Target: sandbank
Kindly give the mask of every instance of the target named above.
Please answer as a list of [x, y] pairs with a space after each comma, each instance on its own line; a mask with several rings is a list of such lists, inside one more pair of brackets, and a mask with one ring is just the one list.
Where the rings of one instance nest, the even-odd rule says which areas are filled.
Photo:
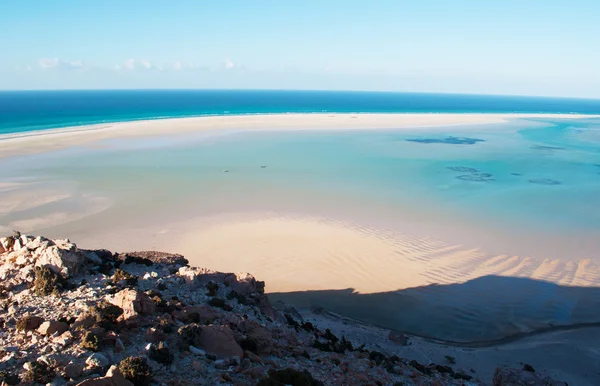
[[482, 114], [428, 113], [414, 114], [410, 113], [394, 114], [314, 114], [272, 114], [225, 116], [212, 116], [147, 120], [100, 124], [0, 135], [0, 158], [49, 151], [90, 144], [101, 140], [147, 136], [170, 135], [218, 130], [290, 130], [377, 129], [404, 129], [430, 127], [451, 127], [459, 125], [475, 125], [501, 123], [511, 119], [538, 119], [551, 118], [556, 119], [596, 117], [591, 115], [561, 114]]

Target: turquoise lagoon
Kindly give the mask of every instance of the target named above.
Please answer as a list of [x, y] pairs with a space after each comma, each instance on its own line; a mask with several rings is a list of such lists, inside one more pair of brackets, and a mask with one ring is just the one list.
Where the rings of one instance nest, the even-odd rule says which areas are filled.
[[[553, 258], [588, 259], [595, 265], [600, 257], [600, 119], [592, 117], [564, 119], [511, 119], [504, 123], [442, 128], [399, 129], [262, 131], [226, 130], [219, 132], [105, 141], [97, 144], [32, 155], [0, 158], [0, 182], [32, 182], [23, 189], [38, 200], [49, 189], [69, 190], [63, 198], [32, 208], [0, 211], [0, 226], [10, 230], [23, 219], [58, 212], [86, 210], [91, 196], [105, 198], [108, 204], [82, 218], [66, 219], [58, 217], [56, 224], [33, 223], [27, 231], [53, 236], [66, 235], [77, 241], [78, 236], [101, 229], [117, 230], [199, 216], [242, 213], [302, 214], [357, 223], [361, 226], [438, 237], [467, 246], [482, 247], [491, 253], [505, 253]], [[423, 287], [394, 293], [414, 305], [409, 319], [405, 314], [389, 319], [389, 311], [369, 309], [373, 299], [386, 293], [347, 298], [344, 294], [330, 294], [329, 307], [349, 300], [357, 304], [354, 316], [392, 328], [451, 341], [489, 341], [524, 332], [556, 326], [599, 322], [600, 281], [588, 288], [565, 287], [514, 278], [481, 278], [464, 285]], [[41, 109], [21, 127], [9, 114], [0, 115], [0, 124], [6, 132], [18, 132], [19, 128], [42, 129], [73, 123], [93, 123], [95, 118], [84, 114], [71, 120], [45, 119]], [[600, 113], [600, 102], [569, 100], [569, 106], [548, 99], [525, 105], [537, 112], [571, 112]], [[453, 99], [456, 108], [443, 110], [457, 113], [498, 111], [498, 105], [484, 98], [459, 99]], [[509, 98], [498, 104], [513, 112], [522, 100]], [[421, 111], [413, 106], [403, 110], [386, 98], [392, 112]], [[319, 112], [325, 103], [321, 101], [304, 112]], [[9, 188], [0, 191], [0, 202], [13, 193]], [[464, 108], [466, 99], [485, 107]], [[141, 109], [130, 119], [141, 119], [148, 111]], [[121, 120], [124, 116], [108, 113], [106, 120]], [[368, 106], [364, 110], [370, 112], [390, 112]], [[327, 303], [326, 294], [316, 293], [317, 298]], [[286, 105], [273, 113], [294, 110]], [[361, 112], [356, 100], [352, 110]], [[328, 94], [331, 99], [340, 106], [344, 104]]]

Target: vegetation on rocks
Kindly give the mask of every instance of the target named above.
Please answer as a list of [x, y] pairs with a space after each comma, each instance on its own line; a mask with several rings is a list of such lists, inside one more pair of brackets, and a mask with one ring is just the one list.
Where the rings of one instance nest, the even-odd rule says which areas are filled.
[[44, 267], [35, 267], [35, 278], [33, 284], [33, 291], [36, 295], [41, 296], [53, 295], [57, 296], [61, 292], [65, 286], [65, 280], [59, 275], [54, 272], [48, 268]]
[[27, 363], [27, 370], [24, 375], [22, 381], [26, 383], [30, 383], [45, 384], [50, 383], [54, 379], [56, 375], [54, 370], [49, 367], [46, 363], [39, 361], [35, 361]]
[[152, 372], [148, 364], [146, 359], [142, 357], [127, 357], [120, 362], [118, 366], [118, 371], [122, 374], [124, 378], [131, 382], [136, 386], [142, 386], [150, 384], [152, 380]]
[[174, 356], [170, 349], [163, 342], [159, 342], [158, 345], [152, 345], [149, 354], [150, 358], [162, 364], [166, 365], [170, 365], [174, 360]]
[[200, 346], [201, 340], [200, 341], [202, 331], [199, 325], [194, 323], [179, 327], [178, 333], [180, 341], [182, 348], [187, 349], [187, 346], [191, 345], [194, 346]]
[[92, 317], [94, 317], [97, 325], [104, 328], [110, 328], [116, 323], [118, 319], [123, 313], [123, 309], [106, 301], [103, 301], [90, 308], [89, 313]]
[[122, 285], [132, 287], [136, 286], [138, 283], [138, 277], [135, 276], [119, 268], [117, 268], [114, 273], [111, 280], [114, 285], [118, 286]]
[[81, 347], [95, 352], [99, 351], [100, 345], [100, 341], [99, 337], [95, 334], [89, 331], [87, 332], [86, 332], [81, 342]]

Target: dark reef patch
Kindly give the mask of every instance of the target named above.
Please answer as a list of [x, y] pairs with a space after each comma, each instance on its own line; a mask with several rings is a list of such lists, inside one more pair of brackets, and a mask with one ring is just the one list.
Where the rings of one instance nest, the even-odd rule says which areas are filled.
[[425, 138], [407, 139], [406, 141], [421, 143], [428, 144], [443, 144], [464, 145], [471, 145], [475, 144], [479, 142], [485, 142], [484, 140], [475, 138], [461, 137], [448, 136], [448, 137], [440, 139], [441, 138]]
[[463, 175], [457, 176], [456, 178], [461, 180], [468, 181], [479, 182], [483, 182], [494, 181], [493, 175], [489, 173], [471, 173], [473, 174]]
[[535, 145], [530, 148], [534, 150], [548, 151], [565, 150], [565, 149], [561, 147], [549, 146], [539, 145]]
[[475, 173], [479, 172], [477, 169], [468, 167], [460, 166], [455, 166], [451, 167], [447, 167], [447, 169], [457, 172], [470, 173]]
[[531, 183], [543, 185], [559, 185], [563, 184], [559, 181], [554, 180], [546, 178], [539, 178], [535, 179], [530, 179], [529, 182]]
[[511, 173], [511, 175], [516, 176], [521, 176], [524, 174], [518, 173]]

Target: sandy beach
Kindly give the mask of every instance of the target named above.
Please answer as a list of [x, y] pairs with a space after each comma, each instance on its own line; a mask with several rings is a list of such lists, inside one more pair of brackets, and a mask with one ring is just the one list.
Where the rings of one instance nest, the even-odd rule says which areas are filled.
[[183, 134], [201, 132], [209, 130], [291, 130], [376, 129], [403, 129], [433, 127], [440, 128], [446, 127], [451, 128], [458, 125], [478, 125], [504, 122], [510, 119], [529, 118], [573, 118], [594, 117], [590, 115], [564, 114], [447, 114], [443, 113], [413, 114], [284, 114], [262, 115], [217, 116], [147, 120], [101, 124], [13, 134], [0, 135], [0, 158], [62, 149], [74, 146], [88, 145], [95, 142], [111, 139], [131, 139], [142, 136], [154, 136]]

